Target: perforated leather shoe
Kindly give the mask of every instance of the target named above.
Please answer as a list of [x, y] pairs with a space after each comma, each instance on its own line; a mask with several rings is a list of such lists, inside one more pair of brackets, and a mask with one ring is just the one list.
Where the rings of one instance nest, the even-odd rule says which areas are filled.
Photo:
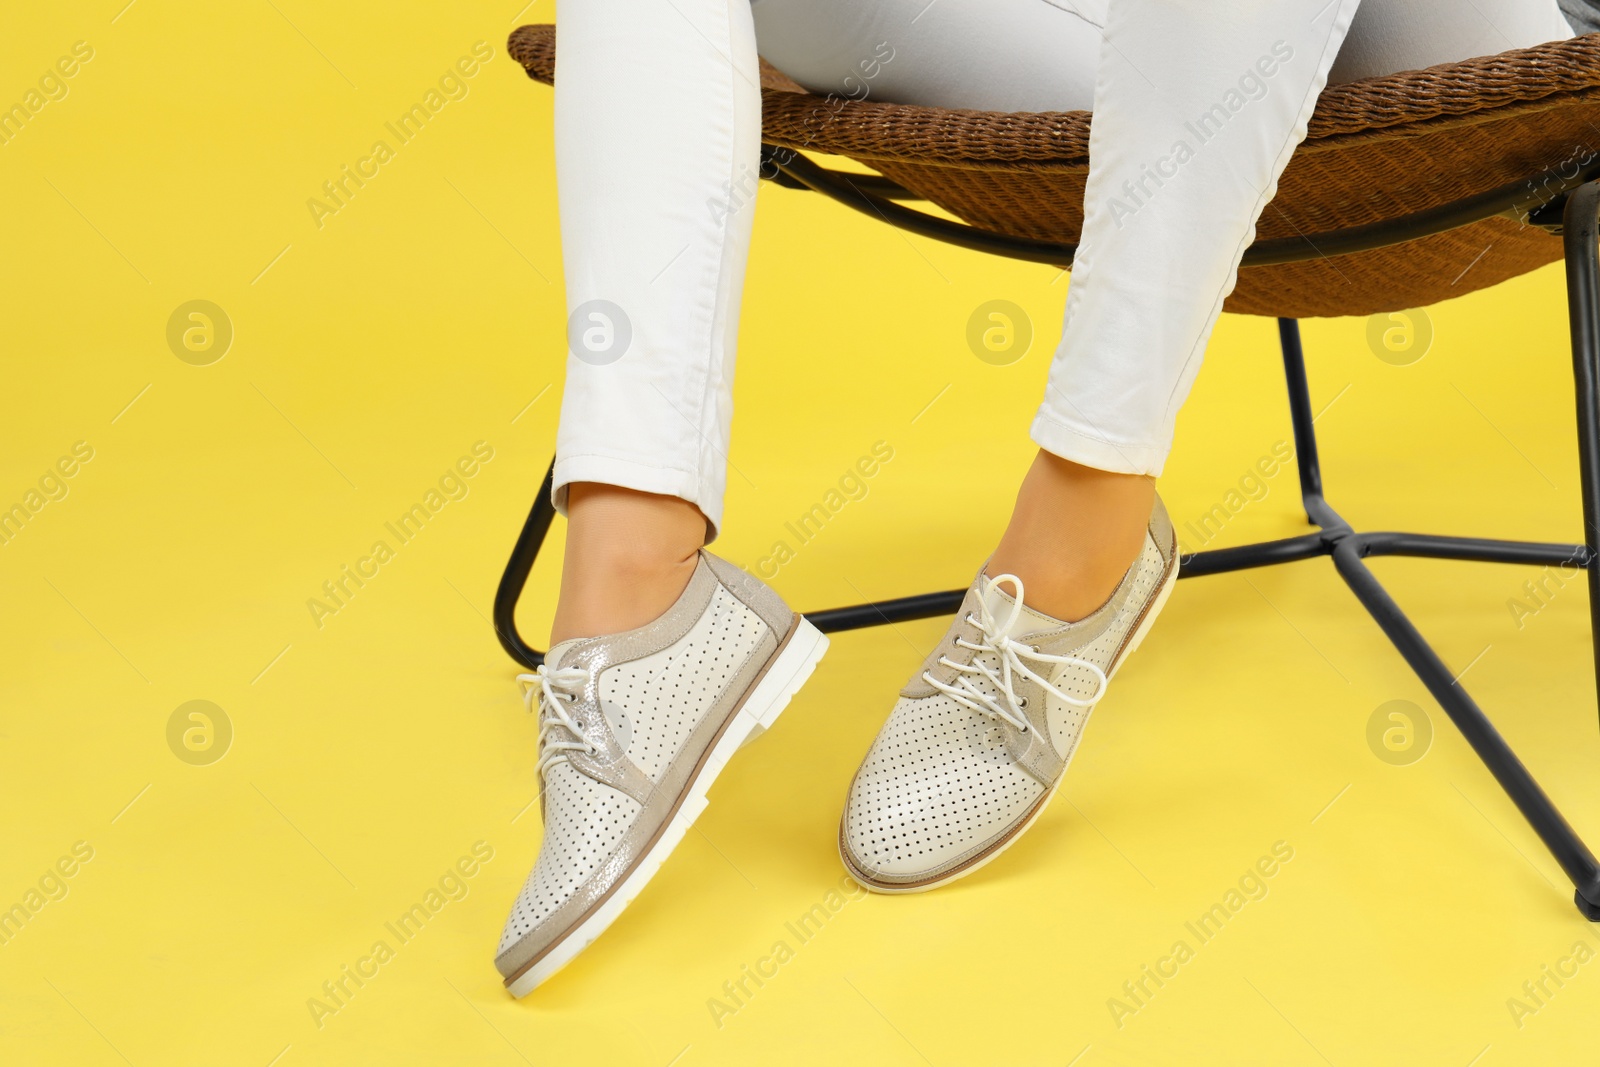
[[1067, 624], [1026, 607], [1022, 581], [1013, 575], [977, 576], [946, 636], [905, 689], [850, 785], [838, 843], [846, 869], [862, 886], [884, 893], [924, 891], [977, 871], [1016, 841], [1038, 817], [1061, 782], [1093, 708], [1115, 672], [1144, 638], [1178, 577], [1175, 531], [1159, 498], [1155, 502], [1142, 552], [1107, 603], [1083, 620]]
[[669, 855], [707, 804], [706, 793], [735, 750], [771, 725], [826, 651], [828, 640], [759, 580], [704, 551], [695, 572], [677, 603], [657, 621], [627, 633], [565, 642], [551, 649], [538, 672], [519, 676], [530, 711], [538, 701], [544, 835], [538, 859], [507, 920], [495, 962], [513, 995], [526, 995], [596, 939], [624, 910]]

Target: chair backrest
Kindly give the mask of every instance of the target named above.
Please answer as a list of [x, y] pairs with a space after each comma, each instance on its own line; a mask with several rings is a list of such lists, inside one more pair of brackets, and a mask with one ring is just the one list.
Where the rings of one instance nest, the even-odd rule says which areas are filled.
[[[1600, 33], [1501, 54], [1330, 87], [1323, 93], [1301, 144], [1257, 228], [1260, 239], [1308, 236], [1390, 221], [1526, 181], [1530, 205], [1542, 200], [1535, 176], [1594, 168], [1600, 161]], [[933, 108], [816, 96], [763, 67], [763, 142], [854, 158], [975, 226], [1013, 236], [1075, 244], [1081, 231], [1091, 115], [1087, 112], [1009, 113]], [[1417, 307], [1484, 288], [1544, 265], [1561, 255], [1560, 239], [1520, 218], [1494, 217], [1445, 233], [1359, 253], [1243, 269], [1226, 306], [1229, 311], [1287, 317], [1359, 315]], [[512, 33], [509, 50], [535, 80], [554, 82], [554, 27], [526, 26]]]

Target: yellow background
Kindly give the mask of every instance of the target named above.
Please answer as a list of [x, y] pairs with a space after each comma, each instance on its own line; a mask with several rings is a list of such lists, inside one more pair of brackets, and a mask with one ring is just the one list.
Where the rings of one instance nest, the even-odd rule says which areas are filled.
[[[707, 1005], [839, 882], [833, 836], [845, 785], [903, 681], [944, 627], [938, 620], [844, 634], [775, 730], [733, 763], [687, 842], [611, 932], [533, 997], [511, 1001], [490, 962], [505, 914], [536, 854], [535, 734], [486, 619], [499, 572], [552, 451], [564, 343], [548, 89], [530, 83], [503, 51], [509, 28], [553, 17], [552, 2], [348, 5], [103, 0], [26, 6], [0, 41], [0, 103], [18, 99], [79, 39], [95, 56], [1, 153], [5, 375], [0, 501], [9, 507], [79, 440], [95, 455], [0, 553], [1, 908], [18, 901], [79, 840], [95, 854], [0, 952], [0, 1059], [9, 1064], [679, 1063], [1540, 1064], [1592, 1054], [1600, 965], [1592, 960], [1519, 1028], [1506, 1001], [1596, 930], [1578, 917], [1559, 869], [1324, 561], [1186, 582], [1100, 712], [1060, 797], [1025, 841], [973, 878], [927, 896], [852, 899], [720, 1028]], [[1025, 436], [1068, 283], [1053, 270], [1001, 261], [893, 232], [807, 193], [762, 189], [745, 311], [724, 555], [751, 565], [879, 439], [895, 457], [773, 583], [801, 609], [965, 585], [996, 537], [1032, 448]], [[1310, 370], [1331, 498], [1358, 526], [1568, 541], [1581, 536], [1561, 274], [1555, 268], [1432, 310], [1433, 350], [1411, 367], [1377, 360], [1360, 319], [1307, 324]], [[1600, 837], [1600, 778], [1584, 589], [1573, 581], [1519, 629], [1507, 604], [1537, 569], [1385, 559], [1374, 565], [1579, 829]], [[1161, 488], [1180, 527], [1205, 513], [1289, 432], [1272, 322], [1228, 317], [1217, 331]], [[305, 605], [478, 440], [495, 450], [469, 487], [320, 629]], [[319, 230], [305, 204], [480, 39], [495, 55], [454, 101]], [[1280, 839], [1295, 858], [1120, 1029], [1107, 1004]], [[494, 850], [467, 887], [320, 1028], [306, 1006], [479, 840]], [[971, 310], [1000, 297], [1027, 308], [1038, 336], [1028, 357], [1006, 368], [980, 363], [963, 339]], [[166, 347], [167, 317], [192, 298], [224, 307], [236, 337], [219, 363], [191, 367]], [[1367, 748], [1368, 716], [1395, 698], [1424, 706], [1436, 736], [1419, 763], [1391, 767]], [[224, 708], [235, 736], [220, 762], [192, 767], [167, 748], [168, 717], [196, 698]], [[1305, 532], [1290, 471], [1226, 527], [1215, 545]], [[540, 561], [522, 618], [543, 639], [560, 559]]]

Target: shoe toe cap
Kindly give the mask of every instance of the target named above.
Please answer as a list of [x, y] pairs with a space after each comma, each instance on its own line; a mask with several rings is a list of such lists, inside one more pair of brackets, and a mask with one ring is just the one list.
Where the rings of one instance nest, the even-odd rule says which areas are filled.
[[622, 877], [631, 858], [629, 840], [642, 807], [629, 795], [583, 777], [567, 765], [556, 766], [546, 786], [545, 836], [536, 862], [508, 916], [496, 954], [495, 965], [507, 979], [556, 943]]
[[1044, 793], [1044, 786], [1014, 763], [998, 726], [988, 719], [935, 697], [922, 700], [902, 699], [873, 746], [851, 786], [841, 827], [840, 847], [848, 868], [865, 884], [902, 885], [938, 878], [985, 851], [1023, 820]]

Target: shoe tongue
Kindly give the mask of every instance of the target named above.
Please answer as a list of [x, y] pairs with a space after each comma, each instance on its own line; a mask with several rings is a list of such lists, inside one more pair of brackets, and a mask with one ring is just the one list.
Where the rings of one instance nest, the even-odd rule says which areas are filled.
[[[1017, 600], [1009, 593], [1012, 587], [1008, 582], [1003, 587], [984, 576], [982, 590], [983, 600], [997, 626], [1004, 626]], [[1014, 620], [1006, 631], [1006, 636], [1016, 638], [1030, 633], [1061, 628], [1065, 623], [1034, 610], [1023, 603]]]

